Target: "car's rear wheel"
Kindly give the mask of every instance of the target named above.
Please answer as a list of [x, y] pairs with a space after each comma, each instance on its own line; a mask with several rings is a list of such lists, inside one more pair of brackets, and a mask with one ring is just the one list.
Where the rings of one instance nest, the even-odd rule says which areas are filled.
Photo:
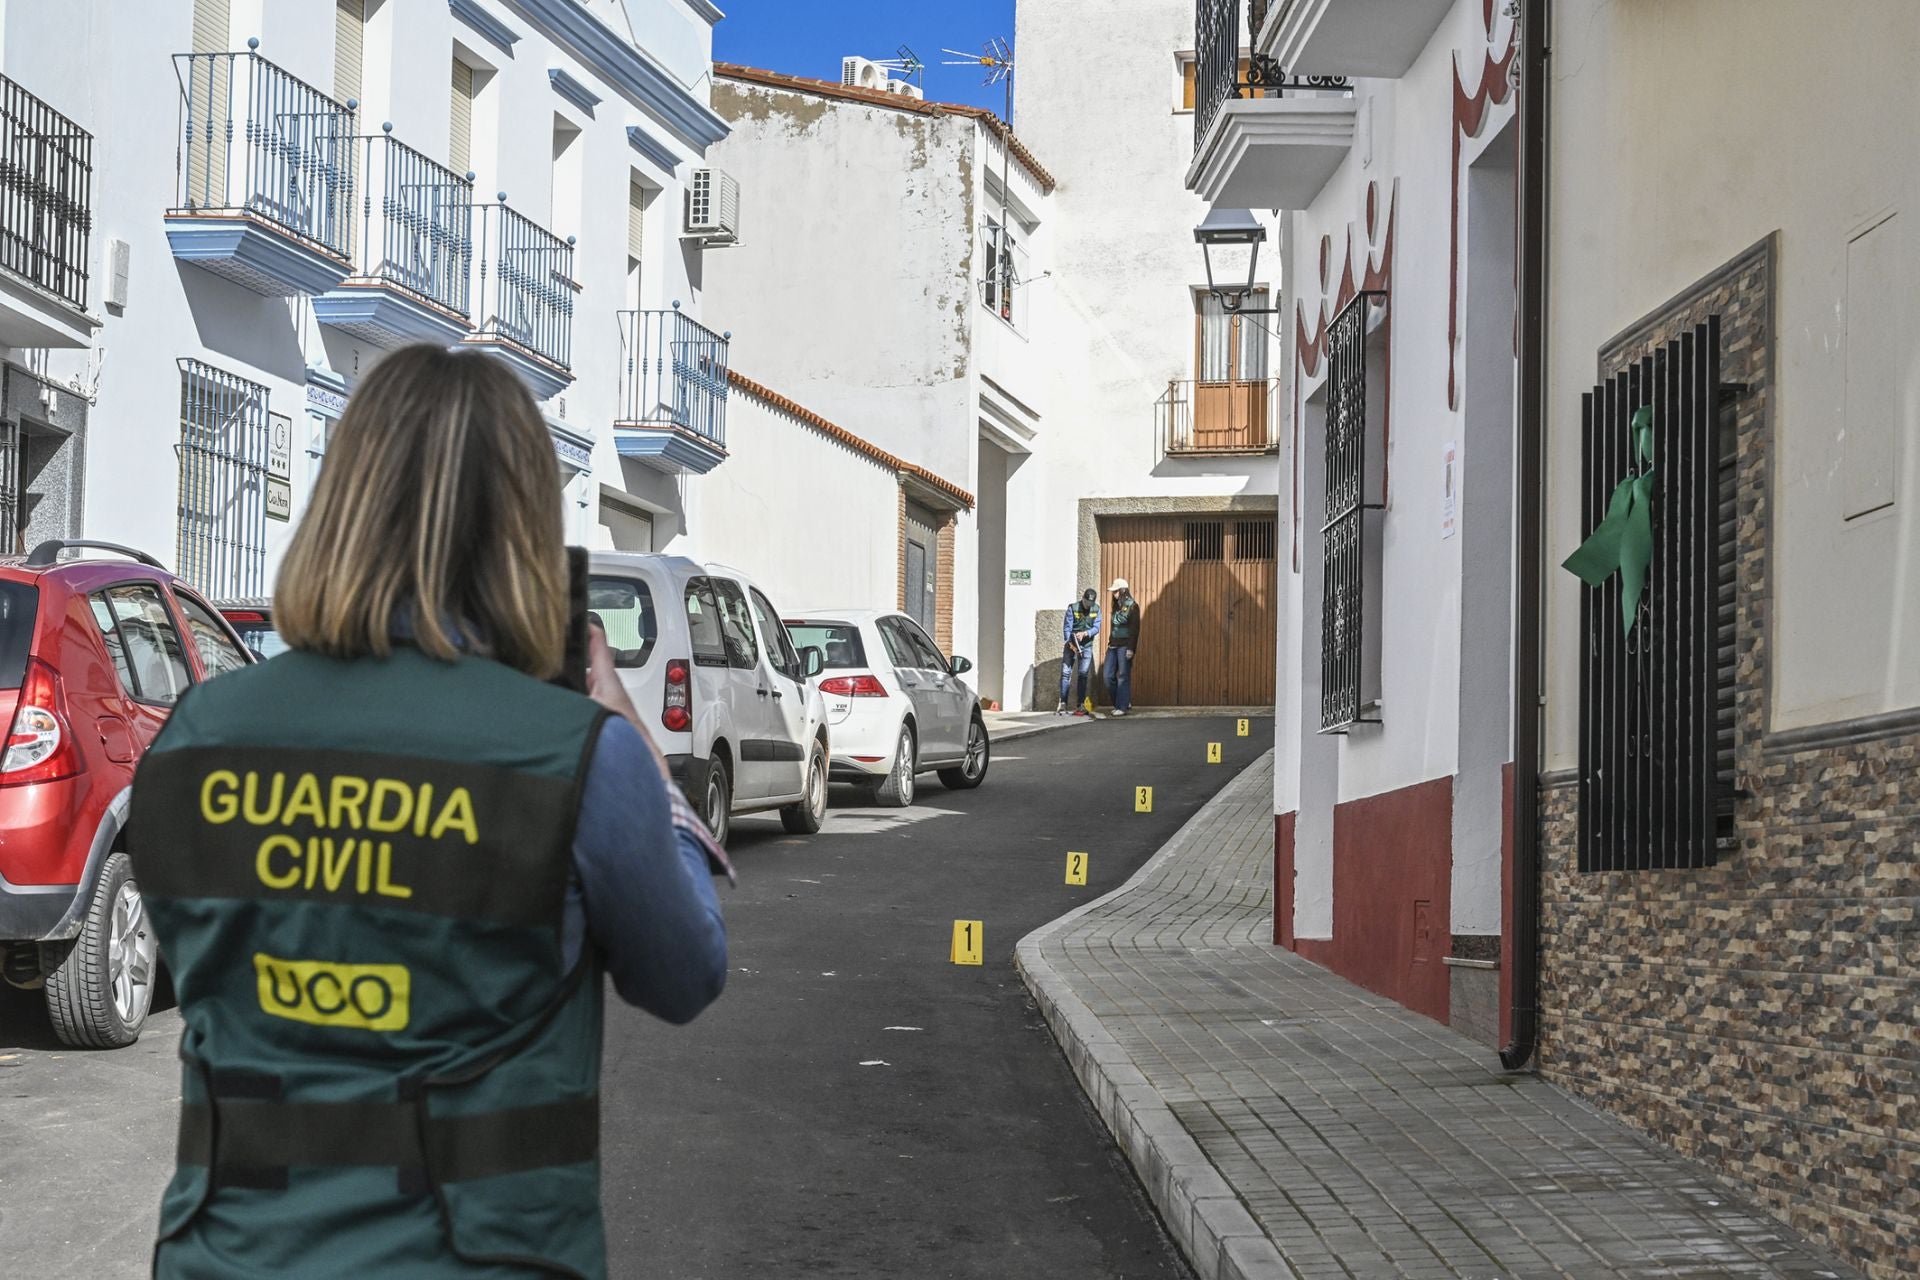
[[827, 803], [827, 784], [828, 762], [825, 745], [816, 738], [809, 753], [803, 798], [800, 802], [782, 808], [779, 812], [785, 831], [795, 834], [813, 834], [818, 832], [823, 824]]
[[157, 943], [126, 853], [114, 852], [107, 859], [78, 937], [60, 964], [46, 976], [45, 997], [53, 1030], [63, 1043], [76, 1048], [120, 1048], [136, 1041], [150, 1008], [158, 966]]
[[975, 715], [971, 722], [963, 762], [958, 766], [940, 770], [938, 776], [943, 785], [952, 790], [974, 789], [981, 785], [987, 773], [991, 753], [990, 740], [981, 717]]
[[715, 755], [709, 768], [701, 811], [701, 815], [716, 843], [725, 849], [731, 830], [731, 778], [726, 758]]
[[875, 790], [875, 801], [883, 807], [905, 807], [911, 805], [915, 797], [917, 768], [917, 748], [911, 724], [902, 724], [892, 769]]

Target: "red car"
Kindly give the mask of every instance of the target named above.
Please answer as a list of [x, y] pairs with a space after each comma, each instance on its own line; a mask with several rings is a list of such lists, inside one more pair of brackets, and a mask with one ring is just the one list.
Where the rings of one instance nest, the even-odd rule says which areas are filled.
[[92, 541], [44, 542], [26, 557], [0, 557], [0, 713], [10, 727], [0, 766], [0, 976], [19, 989], [43, 988], [52, 1027], [64, 1044], [109, 1049], [134, 1042], [147, 1016], [158, 971], [156, 946], [123, 845], [134, 768], [182, 693], [193, 684], [253, 662], [254, 656], [213, 608], [150, 556], [128, 548]]

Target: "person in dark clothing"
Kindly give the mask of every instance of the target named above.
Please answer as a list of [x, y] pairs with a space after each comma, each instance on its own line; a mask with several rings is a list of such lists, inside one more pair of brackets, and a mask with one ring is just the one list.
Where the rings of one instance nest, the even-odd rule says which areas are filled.
[[[1093, 664], [1095, 642], [1101, 629], [1101, 614], [1095, 589], [1089, 586], [1067, 611], [1063, 626], [1063, 655], [1061, 669], [1060, 698], [1055, 714], [1090, 715], [1089, 689]], [[1078, 677], [1077, 692], [1073, 683], [1076, 672]], [[1074, 699], [1070, 709], [1068, 699], [1071, 693]]]
[[278, 580], [275, 619], [290, 651], [193, 688], [141, 761], [131, 807], [130, 856], [179, 997], [184, 1063], [177, 1167], [163, 1198], [153, 1272], [158, 1280], [407, 1276], [408, 1280], [607, 1275], [600, 1198], [599, 1089], [604, 988], [670, 1023], [687, 1023], [722, 993], [727, 972], [725, 929], [709, 873], [728, 870], [627, 697], [602, 631], [591, 629], [585, 694], [552, 683], [567, 661], [569, 591], [558, 472], [546, 423], [516, 374], [487, 355], [422, 345], [389, 353], [356, 390]]
[[1125, 578], [1116, 578], [1110, 587], [1108, 643], [1103, 668], [1103, 677], [1112, 700], [1114, 715], [1126, 715], [1132, 707], [1132, 668], [1140, 633], [1141, 611]]

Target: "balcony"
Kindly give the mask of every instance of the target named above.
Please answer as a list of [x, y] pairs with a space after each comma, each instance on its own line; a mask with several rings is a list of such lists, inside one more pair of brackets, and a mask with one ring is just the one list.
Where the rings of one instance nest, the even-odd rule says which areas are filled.
[[313, 301], [315, 319], [381, 348], [416, 342], [450, 344], [472, 333], [471, 306], [475, 219], [472, 182], [393, 138], [389, 123], [381, 136], [357, 140], [364, 193], [354, 239], [354, 274]]
[[0, 345], [29, 348], [86, 347], [98, 322], [86, 314], [88, 249], [91, 224], [91, 135], [11, 80], [0, 75]]
[[1404, 76], [1453, 6], [1453, 0], [1281, 0], [1256, 32], [1256, 51], [1298, 75], [1397, 78]]
[[268, 297], [320, 295], [337, 286], [351, 273], [352, 217], [356, 157], [353, 104], [342, 105], [258, 55], [256, 38], [245, 52], [174, 55], [182, 95], [177, 200], [166, 216], [167, 234], [174, 256]]
[[706, 474], [725, 460], [725, 412], [729, 392], [728, 365], [729, 335], [716, 335], [680, 312], [676, 303], [671, 311], [621, 311], [623, 359], [619, 415], [614, 425], [617, 453], [658, 471], [674, 474]]
[[1168, 457], [1267, 453], [1276, 447], [1270, 419], [1277, 394], [1277, 378], [1241, 381], [1173, 381], [1156, 404], [1157, 428], [1164, 452]]
[[[1311, 204], [1349, 153], [1355, 136], [1356, 107], [1350, 82], [1340, 77], [1304, 77], [1291, 74], [1275, 61], [1257, 54], [1243, 61], [1243, 0], [1196, 0], [1196, 153], [1186, 176], [1186, 186], [1218, 207], [1301, 209]], [[1265, 7], [1255, 0], [1256, 20]]]
[[540, 400], [556, 395], [574, 381], [570, 365], [571, 334], [575, 297], [581, 286], [573, 279], [573, 240], [564, 241], [508, 206], [503, 191], [494, 203], [477, 211], [480, 227], [477, 281], [480, 320], [476, 332], [464, 341], [488, 351], [513, 366]]

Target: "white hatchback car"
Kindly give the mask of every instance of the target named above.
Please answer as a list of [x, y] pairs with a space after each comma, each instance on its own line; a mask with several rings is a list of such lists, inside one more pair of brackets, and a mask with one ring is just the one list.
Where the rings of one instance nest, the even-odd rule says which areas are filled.
[[669, 555], [597, 552], [590, 559], [589, 609], [606, 632], [623, 683], [686, 795], [723, 844], [736, 814], [777, 809], [788, 832], [810, 835], [824, 820], [830, 752], [822, 695], [816, 684], [825, 653], [796, 648], [771, 600], [749, 578], [733, 569]]
[[972, 789], [985, 781], [992, 747], [976, 696], [961, 675], [972, 667], [966, 658], [947, 658], [913, 619], [895, 612], [855, 609], [815, 611], [785, 623], [796, 644], [824, 652], [826, 676], [819, 682], [836, 751], [831, 762], [831, 779], [863, 785], [881, 805], [905, 806], [913, 801], [918, 773], [935, 770], [949, 789]]

